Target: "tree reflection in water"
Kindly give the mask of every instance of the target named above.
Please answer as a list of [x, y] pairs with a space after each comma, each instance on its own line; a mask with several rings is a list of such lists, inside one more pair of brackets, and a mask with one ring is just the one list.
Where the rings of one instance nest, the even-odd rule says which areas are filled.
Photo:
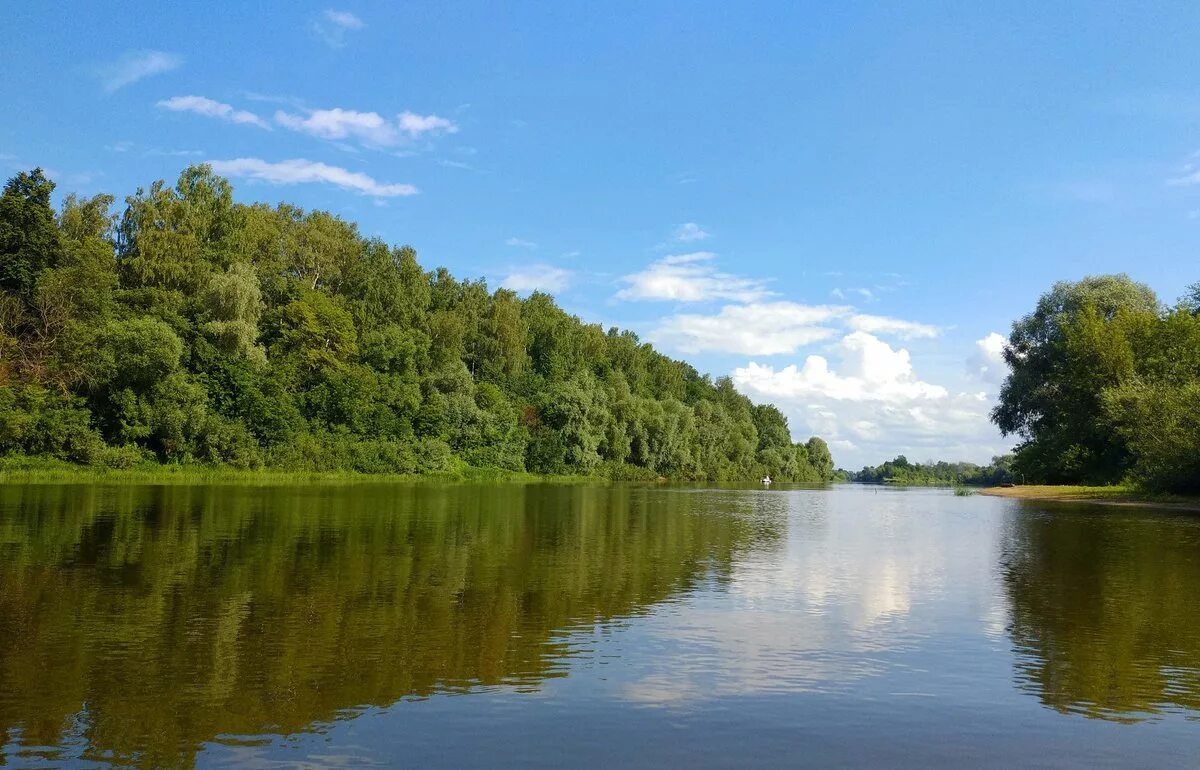
[[708, 580], [725, 580], [738, 553], [778, 536], [786, 524], [777, 511], [756, 511], [752, 497], [712, 497], [685, 494], [657, 495], [646, 489], [545, 486], [363, 485], [307, 488], [10, 486], [0, 489], [0, 736], [23, 747], [83, 746], [76, 756], [106, 758], [148, 766], [191, 765], [201, 744], [221, 736], [296, 732], [353, 708], [488, 686], [537, 687], [540, 681], [565, 674], [572, 629], [639, 614]]
[[1003, 541], [1002, 573], [1011, 609], [1010, 633], [1018, 659], [1015, 676], [1018, 687], [1035, 693], [1044, 704], [1061, 712], [1120, 721], [1138, 721], [1169, 710], [1200, 714], [1200, 595], [1200, 518], [1193, 515], [1173, 515], [1146, 511], [1059, 506], [1048, 509], [1028, 503], [1016, 515]]

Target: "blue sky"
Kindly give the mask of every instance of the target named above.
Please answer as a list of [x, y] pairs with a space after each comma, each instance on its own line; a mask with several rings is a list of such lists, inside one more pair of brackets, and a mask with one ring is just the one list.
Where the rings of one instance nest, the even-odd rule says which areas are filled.
[[586, 320], [627, 327], [713, 374], [731, 374], [748, 396], [783, 407], [799, 437], [815, 432], [830, 439], [838, 464], [855, 467], [890, 457], [984, 459], [1008, 446], [985, 420], [1001, 376], [996, 338], [1054, 281], [1125, 270], [1171, 302], [1200, 277], [1200, 155], [1200, 7], [1192, 3], [1009, 3], [987, 10], [965, 4], [673, 3], [262, 3], [258, 4], [128, 3], [7, 4], [0, 13], [4, 29], [0, 165], [7, 172], [42, 164], [67, 192], [128, 194], [195, 161], [211, 161], [234, 181], [239, 198], [325, 208], [358, 222], [364, 233], [415, 246], [425, 264], [519, 288], [544, 287]]

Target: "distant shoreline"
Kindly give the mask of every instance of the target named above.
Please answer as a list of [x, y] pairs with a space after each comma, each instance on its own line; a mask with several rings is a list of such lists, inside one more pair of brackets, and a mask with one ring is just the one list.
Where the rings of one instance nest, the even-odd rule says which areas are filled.
[[1200, 499], [1172, 495], [1158, 496], [1142, 493], [1132, 487], [1120, 486], [1092, 486], [1027, 485], [1007, 487], [991, 487], [980, 490], [980, 494], [1017, 499], [1042, 501], [1083, 502], [1120, 506], [1153, 507], [1183, 511], [1200, 512]]

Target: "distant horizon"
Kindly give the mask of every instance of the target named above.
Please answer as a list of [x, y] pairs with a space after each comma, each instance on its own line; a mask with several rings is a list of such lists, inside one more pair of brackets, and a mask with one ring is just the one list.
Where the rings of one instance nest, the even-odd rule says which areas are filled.
[[[1126, 272], [1171, 304], [1192, 281], [1200, 214], [1195, 47], [1170, 43], [1200, 21], [1200, 9], [1164, 5], [1132, 15], [1116, 8], [999, 10], [971, 8], [847, 9], [773, 2], [750, 14], [703, 2], [682, 13], [632, 3], [593, 8], [359, 3], [348, 6], [270, 4], [218, 14], [135, 2], [116, 14], [99, 7], [7, 9], [8, 27], [24, 31], [9, 44], [10, 72], [0, 89], [11, 118], [0, 130], [0, 169], [6, 177], [42, 164], [64, 193], [125, 195], [200, 161], [232, 180], [239, 202], [287, 200], [357, 222], [364, 236], [413, 245], [425, 268], [441, 267], [525, 294], [541, 289], [584, 321], [631, 330], [663, 353], [733, 383], [756, 403], [774, 403], [787, 416], [794, 438], [824, 437], [839, 468], [856, 469], [894, 459], [985, 463], [1014, 446], [987, 419], [1006, 371], [1000, 354], [1011, 325], [1056, 281]], [[206, 55], [219, 39], [223, 56]]]

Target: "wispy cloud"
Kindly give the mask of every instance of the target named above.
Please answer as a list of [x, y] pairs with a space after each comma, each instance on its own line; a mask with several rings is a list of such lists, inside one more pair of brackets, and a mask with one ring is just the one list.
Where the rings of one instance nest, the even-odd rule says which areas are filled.
[[864, 287], [854, 287], [850, 288], [833, 288], [830, 293], [832, 297], [841, 300], [847, 299], [848, 295], [854, 294], [869, 302], [875, 300], [875, 294], [871, 289]]
[[1200, 151], [1195, 151], [1189, 158], [1179, 169], [1176, 176], [1168, 179], [1166, 184], [1174, 186], [1188, 186], [1200, 184]]
[[100, 80], [105, 92], [110, 93], [148, 77], [176, 69], [183, 63], [183, 59], [175, 54], [154, 50], [129, 51], [113, 62], [104, 64], [96, 68], [95, 73]]
[[617, 292], [616, 298], [624, 300], [659, 300], [683, 302], [695, 302], [717, 299], [731, 300], [741, 302], [754, 302], [770, 295], [765, 281], [737, 276], [719, 271], [712, 263], [716, 256], [713, 252], [695, 252], [668, 256], [653, 263], [644, 270], [621, 277], [626, 287]]
[[400, 113], [393, 122], [376, 112], [365, 112], [334, 107], [336, 108], [307, 110], [303, 115], [279, 110], [274, 115], [275, 122], [287, 128], [319, 138], [333, 141], [354, 140], [366, 146], [379, 148], [392, 147], [406, 140], [413, 140], [442, 133], [456, 133], [459, 127], [448, 119], [435, 115], [422, 116], [408, 111]]
[[176, 112], [188, 112], [237, 124], [244, 124], [253, 125], [262, 129], [271, 130], [270, 125], [256, 114], [248, 111], [236, 109], [232, 106], [203, 96], [190, 95], [186, 96], [177, 96], [157, 102], [157, 107]]
[[142, 155], [149, 157], [155, 156], [172, 157], [191, 157], [205, 155], [204, 151], [199, 149], [180, 149], [176, 150], [170, 149], [149, 148]]
[[536, 290], [554, 293], [563, 291], [568, 287], [572, 278], [572, 273], [566, 269], [544, 264], [534, 264], [512, 271], [501, 280], [501, 287], [521, 293], [531, 292]]
[[[205, 151], [197, 149], [164, 149], [151, 147], [143, 149], [141, 153], [142, 157], [186, 157], [203, 155]], [[134, 141], [124, 140], [105, 146], [105, 149], [111, 152], [122, 153], [134, 151], [138, 146]]]
[[710, 233], [705, 230], [695, 222], [688, 222], [678, 226], [673, 234], [676, 241], [686, 243], [704, 240], [710, 237]]
[[361, 172], [352, 172], [347, 169], [304, 159], [292, 159], [274, 163], [257, 158], [236, 158], [238, 159], [209, 161], [214, 171], [230, 176], [256, 180], [278, 185], [313, 183], [329, 184], [365, 195], [380, 198], [415, 195], [419, 191], [412, 184], [382, 183]]
[[334, 108], [313, 110], [306, 116], [280, 111], [276, 112], [274, 118], [277, 123], [287, 128], [326, 140], [342, 140], [351, 138], [368, 145], [385, 146], [394, 144], [398, 135], [395, 127], [377, 113]]
[[345, 44], [345, 39], [348, 32], [359, 30], [365, 27], [364, 22], [356, 15], [348, 11], [343, 11], [327, 9], [316, 19], [311, 24], [311, 29], [317, 38], [333, 48], [342, 48]]
[[858, 314], [851, 317], [848, 321], [848, 325], [851, 329], [877, 335], [892, 335], [902, 339], [925, 338], [933, 338], [938, 336], [942, 330], [938, 327], [928, 324], [882, 316], [863, 314]]
[[455, 123], [448, 119], [433, 114], [424, 116], [408, 111], [403, 111], [397, 118], [399, 129], [411, 138], [417, 138], [426, 134], [457, 133], [459, 129]]
[[524, 239], [513, 236], [508, 238], [504, 241], [505, 245], [509, 246], [527, 248], [537, 248], [537, 243]]

